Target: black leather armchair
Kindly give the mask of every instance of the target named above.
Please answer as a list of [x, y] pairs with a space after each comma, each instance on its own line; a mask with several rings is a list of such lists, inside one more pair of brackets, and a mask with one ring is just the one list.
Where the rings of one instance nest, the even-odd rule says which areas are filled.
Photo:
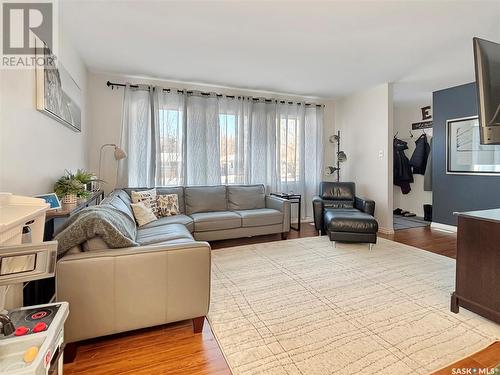
[[359, 242], [376, 243], [378, 227], [378, 224], [373, 216], [375, 211], [375, 201], [364, 199], [355, 196], [355, 184], [351, 182], [321, 182], [320, 187], [319, 196], [313, 197], [313, 207], [315, 227], [323, 235], [327, 233], [332, 241], [351, 242]]

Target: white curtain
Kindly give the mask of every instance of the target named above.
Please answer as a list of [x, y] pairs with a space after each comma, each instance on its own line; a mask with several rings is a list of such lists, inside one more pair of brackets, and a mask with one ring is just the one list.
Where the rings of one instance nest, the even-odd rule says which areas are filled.
[[302, 217], [312, 217], [311, 199], [316, 194], [321, 179], [323, 155], [323, 107], [296, 103], [280, 102], [248, 97], [229, 97], [212, 94], [207, 95], [196, 92], [165, 91], [158, 87], [148, 91], [126, 86], [125, 92], [122, 146], [128, 153], [128, 158], [121, 162], [119, 169], [120, 176], [119, 180], [122, 186], [210, 185], [219, 184], [245, 184], [264, 183], [268, 192], [291, 192], [302, 195]]
[[322, 174], [323, 164], [323, 107], [308, 106], [303, 103], [298, 104], [280, 103], [277, 106], [276, 122], [278, 127], [276, 144], [278, 148], [277, 157], [277, 177], [273, 180], [277, 183], [276, 190], [281, 192], [302, 194], [302, 217], [312, 217], [312, 197], [317, 193]]
[[121, 144], [121, 148], [127, 152], [127, 157], [119, 162], [118, 170], [117, 185], [121, 187], [134, 186], [155, 186], [156, 167], [155, 163], [156, 155], [156, 141], [155, 126], [153, 121], [152, 108], [152, 89], [148, 86], [142, 86], [137, 88], [131, 87], [127, 84], [125, 88], [122, 124]]
[[251, 121], [251, 128], [247, 144], [248, 152], [248, 183], [264, 183], [269, 192], [280, 191], [278, 164], [278, 151], [277, 136], [278, 132], [277, 119], [277, 106], [276, 102], [268, 102], [264, 100], [260, 100], [252, 102]]
[[188, 94], [186, 99], [187, 103], [186, 157], [186, 179], [185, 181], [187, 185], [212, 185], [221, 183], [220, 150], [220, 131], [218, 111], [218, 100], [215, 95], [203, 96], [199, 93]]
[[185, 184], [186, 168], [186, 113], [186, 106], [185, 93], [174, 90], [167, 91], [160, 88], [155, 88], [154, 103], [155, 122], [158, 136], [156, 160], [156, 177], [155, 175], [156, 186], [182, 185]]

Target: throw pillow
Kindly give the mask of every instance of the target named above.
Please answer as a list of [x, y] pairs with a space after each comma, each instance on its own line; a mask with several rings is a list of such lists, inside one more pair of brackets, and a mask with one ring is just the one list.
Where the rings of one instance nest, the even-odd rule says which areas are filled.
[[131, 195], [132, 203], [136, 203], [143, 202], [145, 206], [151, 209], [154, 215], [157, 215], [157, 206], [156, 199], [157, 195], [156, 193], [156, 189], [153, 188], [153, 189], [141, 191], [132, 191]]
[[175, 215], [179, 214], [178, 194], [166, 194], [157, 196], [157, 201], [158, 217], [163, 217]]
[[157, 218], [152, 211], [151, 208], [147, 207], [144, 202], [139, 202], [137, 203], [132, 203], [131, 205], [134, 215], [135, 218], [139, 226], [142, 226], [147, 224], [153, 221], [157, 220]]

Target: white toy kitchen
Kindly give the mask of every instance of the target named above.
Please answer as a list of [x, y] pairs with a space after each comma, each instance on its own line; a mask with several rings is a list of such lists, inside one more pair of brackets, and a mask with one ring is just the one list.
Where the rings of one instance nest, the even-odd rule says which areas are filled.
[[0, 374], [10, 375], [47, 374], [54, 375], [63, 373], [64, 325], [69, 313], [68, 303], [60, 302], [42, 305], [22, 307], [22, 283], [54, 276], [57, 258], [57, 241], [43, 242], [43, 236], [45, 221], [45, 214], [49, 206], [43, 199], [19, 196], [8, 193], [0, 193]]

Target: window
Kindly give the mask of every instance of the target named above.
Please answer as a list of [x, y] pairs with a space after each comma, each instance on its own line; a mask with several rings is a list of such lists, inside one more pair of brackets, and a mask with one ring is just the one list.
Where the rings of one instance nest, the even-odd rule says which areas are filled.
[[298, 146], [299, 144], [298, 121], [296, 118], [281, 118], [280, 123], [280, 168], [281, 182], [286, 183], [291, 183], [300, 181], [300, 155]]
[[182, 143], [183, 137], [183, 130], [182, 121], [183, 113], [176, 110], [166, 110], [164, 109], [159, 111], [159, 143], [160, 149], [157, 154], [160, 158], [160, 169], [161, 173], [158, 177], [160, 186], [177, 185], [183, 185], [183, 180], [182, 175], [183, 147]]
[[221, 184], [233, 184], [239, 182], [237, 179], [236, 162], [237, 153], [236, 150], [236, 115], [232, 114], [219, 114], [220, 138], [220, 157], [221, 179]]
[[[310, 201], [321, 179], [323, 120], [323, 111], [321, 107], [286, 103], [276, 100], [267, 101], [249, 97], [233, 98], [174, 91], [133, 89], [127, 86], [124, 104], [122, 138], [128, 157], [119, 163], [118, 180], [122, 186], [155, 186], [263, 183], [269, 191], [293, 191], [304, 195], [304, 201]], [[304, 209], [306, 215], [311, 213]]]

